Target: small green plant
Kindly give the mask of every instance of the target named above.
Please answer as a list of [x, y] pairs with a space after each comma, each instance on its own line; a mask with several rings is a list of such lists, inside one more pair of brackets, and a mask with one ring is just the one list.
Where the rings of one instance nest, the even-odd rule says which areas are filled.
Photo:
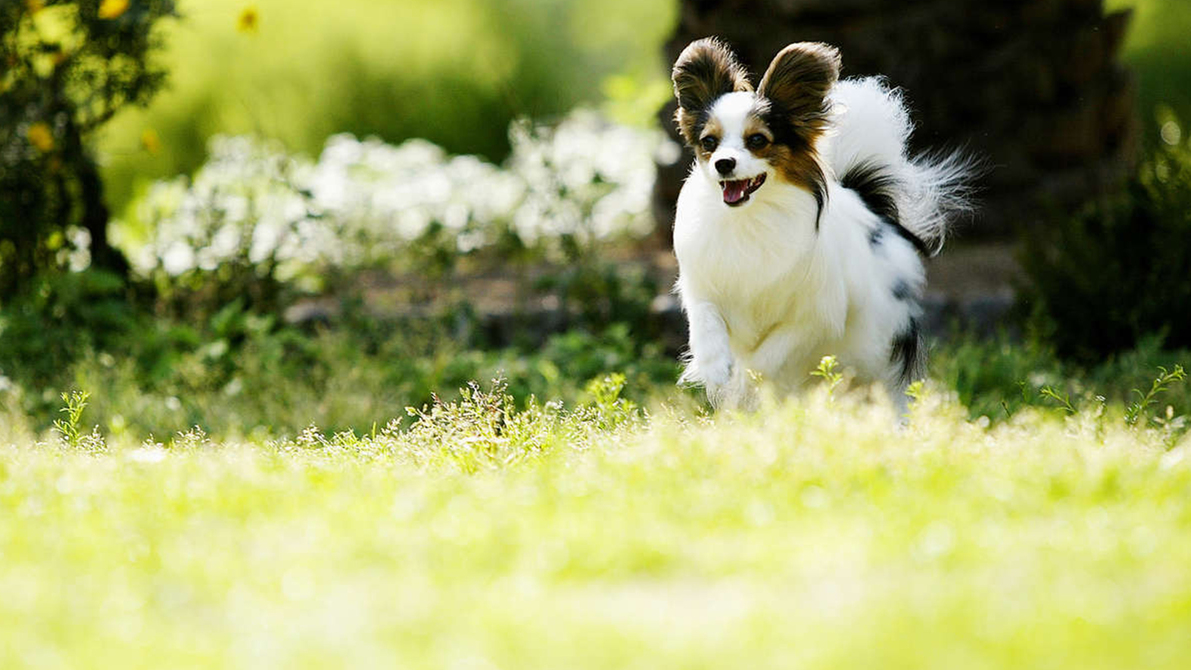
[[632, 424], [641, 414], [636, 403], [621, 397], [626, 384], [626, 376], [620, 372], [591, 379], [585, 387], [585, 395], [591, 399], [590, 403], [580, 408], [579, 416], [591, 422], [603, 429]]
[[614, 373], [590, 380], [586, 387], [586, 393], [592, 397], [596, 406], [610, 409], [620, 401], [620, 395], [625, 385], [626, 379], [622, 373]]
[[915, 401], [918, 401], [925, 397], [927, 392], [926, 386], [924, 380], [916, 380], [908, 386], [905, 392], [908, 397]]
[[64, 392], [60, 395], [64, 405], [59, 411], [66, 415], [66, 419], [56, 419], [53, 423], [53, 430], [65, 444], [73, 448], [79, 447], [82, 439], [79, 428], [81, 416], [88, 404], [90, 393], [82, 389], [69, 392]]
[[1138, 396], [1138, 400], [1128, 405], [1125, 414], [1125, 422], [1130, 426], [1135, 426], [1148, 408], [1157, 402], [1157, 396], [1169, 390], [1175, 383], [1184, 381], [1186, 376], [1183, 367], [1177, 364], [1169, 371], [1164, 367], [1158, 367], [1159, 374], [1153, 381], [1150, 390], [1144, 393], [1137, 388], [1132, 391]]
[[835, 356], [827, 355], [822, 358], [817, 368], [809, 374], [812, 376], [822, 378], [827, 385], [829, 395], [833, 395], [835, 390], [842, 382], [844, 378], [844, 374], [838, 371], [838, 361]]
[[1077, 410], [1071, 401], [1070, 396], [1067, 392], [1061, 391], [1050, 385], [1045, 385], [1039, 390], [1040, 395], [1055, 401], [1061, 410], [1073, 415], [1077, 413]]
[[[435, 394], [431, 405], [420, 408], [406, 407], [406, 413], [415, 420], [405, 435], [402, 450], [417, 462], [430, 463], [446, 460], [453, 463], [466, 472], [473, 473], [483, 468], [525, 459], [539, 452], [542, 446], [536, 439], [536, 426], [528, 426], [525, 420], [531, 413], [519, 413], [514, 398], [507, 393], [507, 384], [503, 378], [493, 379], [487, 392], [475, 380], [459, 390], [460, 399], [448, 403]], [[305, 439], [311, 444], [321, 441], [315, 428]], [[392, 421], [387, 434], [396, 435], [400, 428]]]

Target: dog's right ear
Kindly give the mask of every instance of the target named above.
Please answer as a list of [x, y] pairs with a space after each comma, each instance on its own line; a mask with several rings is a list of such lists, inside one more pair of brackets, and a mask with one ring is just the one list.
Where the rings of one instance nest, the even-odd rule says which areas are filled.
[[758, 94], [771, 100], [777, 107], [776, 111], [783, 115], [801, 137], [809, 143], [823, 131], [828, 122], [830, 108], [828, 94], [839, 78], [841, 65], [839, 52], [835, 47], [821, 43], [802, 42], [791, 44], [778, 53], [763, 76], [758, 89]]
[[726, 44], [713, 36], [692, 42], [682, 52], [675, 63], [672, 74], [675, 95], [678, 101], [678, 109], [675, 117], [680, 130], [687, 141], [693, 146], [697, 143], [701, 113], [722, 95], [736, 91], [752, 91], [752, 85], [748, 80], [746, 71]]

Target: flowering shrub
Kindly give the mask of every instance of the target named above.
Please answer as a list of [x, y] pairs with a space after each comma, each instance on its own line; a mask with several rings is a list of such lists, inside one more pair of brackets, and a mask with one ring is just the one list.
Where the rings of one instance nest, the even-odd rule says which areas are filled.
[[346, 135], [331, 136], [317, 162], [287, 154], [278, 144], [247, 137], [217, 137], [211, 141], [209, 161], [194, 175], [155, 183], [137, 206], [137, 217], [149, 233], [146, 242], [131, 254], [140, 273], [170, 280], [196, 273], [244, 273], [285, 283], [327, 268], [348, 269], [401, 260], [415, 243], [439, 245], [449, 258], [478, 252], [510, 237], [523, 246], [557, 259], [561, 240], [584, 245], [619, 236], [641, 236], [651, 231], [650, 204], [656, 158], [676, 158], [677, 151], [661, 133], [611, 124], [593, 112], [579, 110], [552, 128], [517, 122], [510, 130], [512, 154], [502, 168], [472, 156], [449, 156], [439, 147], [419, 139], [396, 146]]

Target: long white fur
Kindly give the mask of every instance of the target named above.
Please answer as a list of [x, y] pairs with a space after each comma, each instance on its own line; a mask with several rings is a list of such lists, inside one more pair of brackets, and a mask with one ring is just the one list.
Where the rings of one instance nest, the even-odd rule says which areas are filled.
[[[949, 216], [967, 203], [960, 187], [968, 170], [962, 157], [910, 159], [906, 145], [913, 128], [901, 97], [877, 78], [840, 81], [831, 94], [833, 124], [818, 146], [827, 176], [827, 202], [821, 213], [811, 192], [779, 179], [768, 162], [752, 157], [742, 144], [744, 115], [755, 99], [753, 92], [726, 93], [709, 110], [724, 130], [720, 146], [708, 161], [695, 161], [677, 203], [674, 246], [681, 270], [676, 287], [690, 324], [689, 359], [681, 381], [703, 385], [715, 407], [749, 406], [753, 395], [752, 377], [759, 375], [783, 393], [802, 387], [822, 357], [831, 354], [866, 378], [886, 383], [898, 412], [906, 411], [905, 384], [891, 356], [892, 340], [919, 316], [918, 300], [896, 299], [893, 288], [900, 280], [918, 298], [926, 281], [923, 263], [912, 244], [896, 234], [883, 235], [880, 246], [869, 243], [869, 234], [883, 223], [853, 191], [843, 188], [836, 179], [851, 167], [866, 162], [883, 166], [898, 184], [896, 199], [902, 224], [934, 248], [942, 244]], [[767, 180], [742, 207], [725, 206], [714, 162], [723, 156], [737, 159], [736, 180], [767, 172]]]
[[844, 175], [849, 168], [866, 161], [887, 167], [899, 184], [896, 201], [904, 225], [936, 252], [941, 248], [950, 222], [956, 214], [970, 209], [970, 193], [967, 184], [973, 171], [972, 161], [960, 152], [911, 158], [908, 154], [908, 143], [913, 132], [913, 125], [900, 90], [892, 88], [880, 76], [850, 79], [838, 82], [829, 97], [835, 112], [833, 133], [821, 149], [828, 167], [837, 175]]

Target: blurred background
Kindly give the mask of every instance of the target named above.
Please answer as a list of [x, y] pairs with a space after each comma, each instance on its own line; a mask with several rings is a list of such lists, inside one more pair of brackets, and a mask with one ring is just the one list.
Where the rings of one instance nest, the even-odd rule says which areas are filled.
[[727, 38], [758, 74], [777, 50], [793, 40], [826, 40], [843, 48], [845, 75], [882, 74], [905, 89], [920, 126], [916, 149], [965, 148], [993, 167], [980, 185], [982, 207], [932, 264], [928, 315], [937, 350], [931, 380], [959, 395], [975, 415], [1008, 416], [1044, 383], [1122, 395], [1191, 345], [1191, 160], [1184, 120], [1191, 119], [1191, 5], [1182, 0], [848, 0], [404, 0], [259, 0], [0, 0], [0, 409], [9, 431], [39, 433], [52, 421], [65, 389], [90, 389], [95, 422], [111, 434], [165, 434], [198, 425], [217, 433], [255, 435], [291, 433], [309, 424], [362, 431], [474, 379], [506, 378], [515, 397], [582, 401], [589, 380], [620, 372], [629, 396], [699, 404], [694, 395], [673, 388], [686, 326], [668, 291], [676, 269], [668, 245], [674, 198], [688, 161], [670, 125], [669, 63], [689, 40], [713, 33]]

